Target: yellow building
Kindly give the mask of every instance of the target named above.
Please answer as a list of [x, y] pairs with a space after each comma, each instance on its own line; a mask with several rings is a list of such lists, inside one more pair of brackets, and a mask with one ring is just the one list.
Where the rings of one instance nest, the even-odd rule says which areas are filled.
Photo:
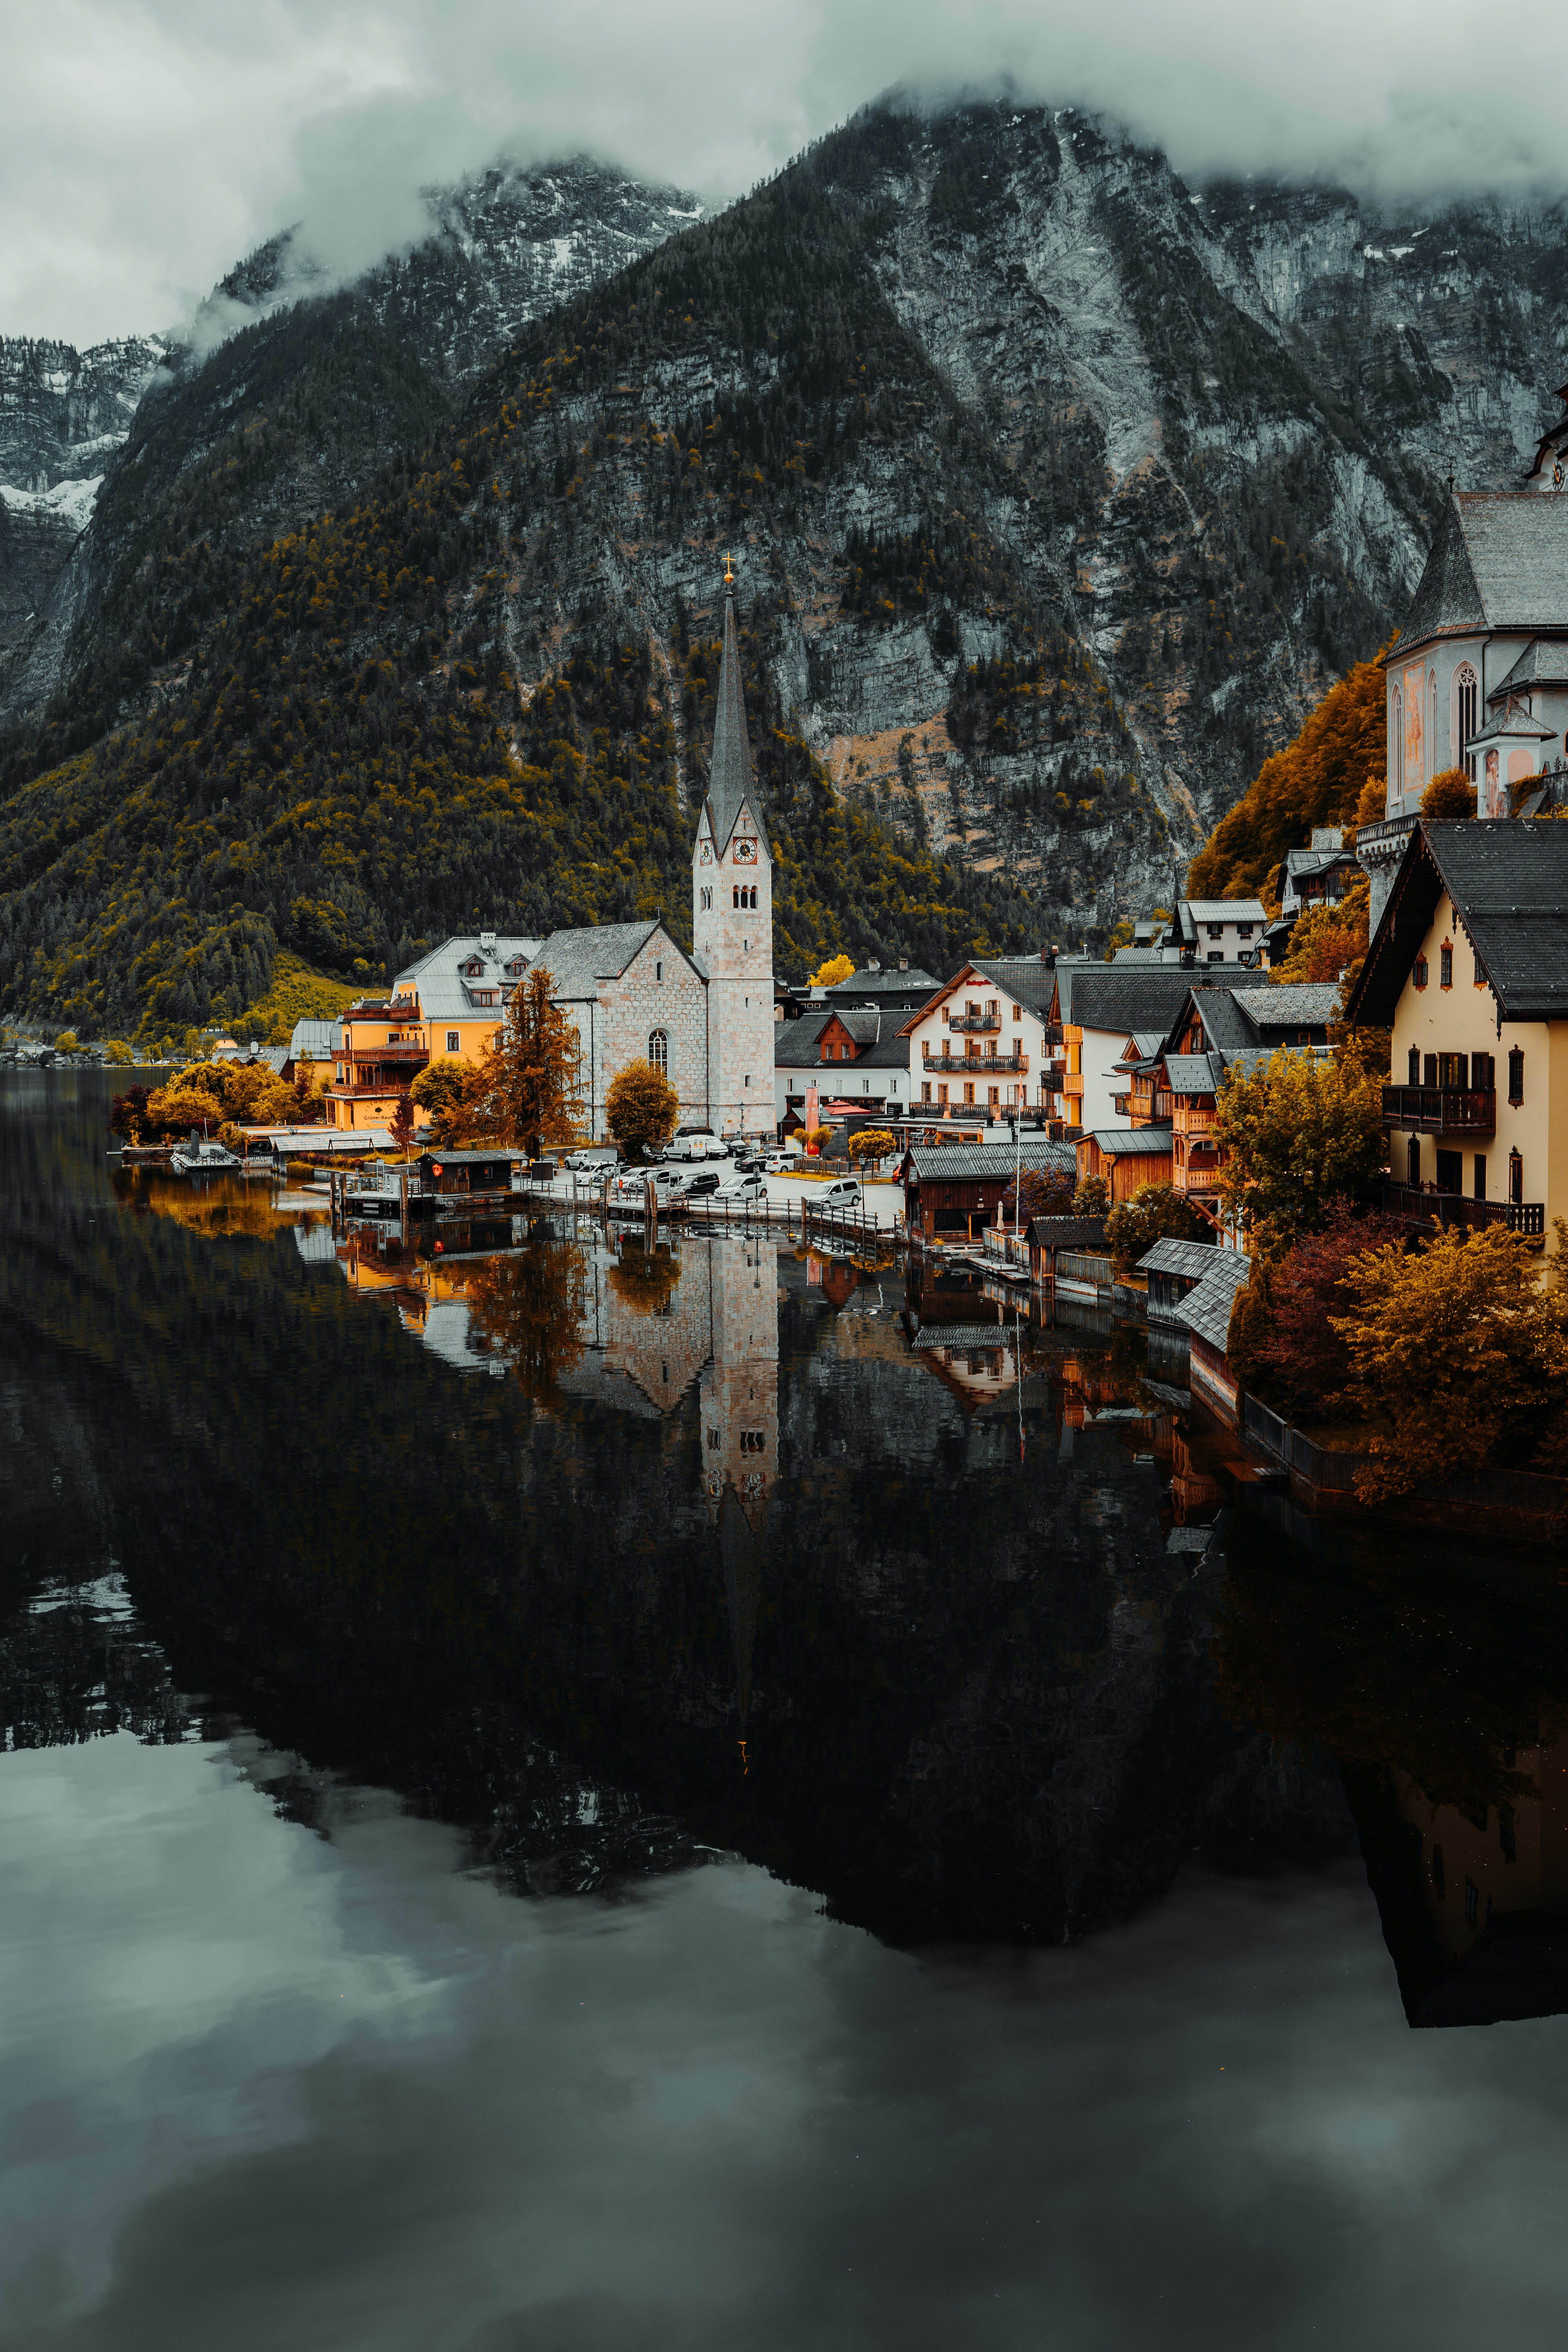
[[[344, 1011], [338, 1023], [326, 1099], [326, 1122], [342, 1129], [385, 1129], [419, 1071], [433, 1061], [448, 1057], [478, 1064], [500, 1039], [507, 1003], [538, 951], [540, 941], [486, 933], [450, 939], [401, 971], [386, 999], [359, 1003]], [[415, 1126], [426, 1124], [426, 1115], [416, 1107]]]
[[1498, 1222], [1531, 1236], [1544, 1236], [1557, 1216], [1568, 1216], [1568, 822], [1505, 820], [1417, 824], [1406, 847], [1345, 1013], [1351, 1023], [1392, 1030], [1392, 1072], [1384, 1092], [1384, 1118], [1390, 1135], [1389, 1205], [1474, 1225]]

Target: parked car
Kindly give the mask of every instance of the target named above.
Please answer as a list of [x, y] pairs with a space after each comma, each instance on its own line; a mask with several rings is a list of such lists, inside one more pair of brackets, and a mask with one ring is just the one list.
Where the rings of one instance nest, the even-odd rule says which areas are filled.
[[823, 1186], [819, 1198], [823, 1205], [833, 1206], [858, 1205], [863, 1198], [861, 1180], [854, 1178], [842, 1178]]
[[685, 1182], [685, 1171], [678, 1167], [655, 1166], [627, 1168], [613, 1180], [612, 1192], [616, 1197], [630, 1196], [640, 1200], [647, 1182], [651, 1181], [661, 1195], [668, 1195]]
[[721, 1176], [715, 1169], [700, 1170], [679, 1183], [677, 1189], [680, 1198], [694, 1198], [719, 1192], [721, 1189]]
[[774, 1175], [794, 1173], [797, 1171], [799, 1156], [794, 1153], [775, 1152], [765, 1159], [762, 1164], [765, 1173]]
[[606, 1170], [613, 1170], [619, 1165], [619, 1156], [615, 1147], [584, 1147], [567, 1154], [562, 1163], [564, 1169], [574, 1171], [591, 1171], [601, 1174]]
[[762, 1156], [753, 1152], [749, 1152], [742, 1156], [736, 1154], [732, 1164], [738, 1172], [749, 1175], [764, 1173], [764, 1162]]
[[737, 1173], [718, 1186], [719, 1197], [728, 1202], [766, 1202], [769, 1194], [765, 1179], [761, 1173]]

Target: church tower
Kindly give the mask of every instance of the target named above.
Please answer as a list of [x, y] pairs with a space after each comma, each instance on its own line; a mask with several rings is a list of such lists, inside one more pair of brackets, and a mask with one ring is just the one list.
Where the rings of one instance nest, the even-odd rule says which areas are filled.
[[708, 982], [707, 1090], [709, 1122], [718, 1135], [772, 1135], [774, 1126], [772, 859], [751, 760], [734, 612], [732, 563], [726, 558], [723, 641], [709, 785], [693, 850], [693, 957]]
[[702, 1439], [701, 1471], [704, 1496], [718, 1533], [736, 1677], [737, 1704], [742, 1729], [749, 1714], [752, 1656], [767, 1556], [767, 1517], [779, 1471], [777, 1248], [767, 1235], [713, 1234], [707, 1239], [711, 1355], [700, 1381]]

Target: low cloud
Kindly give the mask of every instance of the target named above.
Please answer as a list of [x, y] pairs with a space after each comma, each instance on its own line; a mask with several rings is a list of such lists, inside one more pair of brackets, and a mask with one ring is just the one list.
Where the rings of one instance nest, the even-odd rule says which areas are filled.
[[245, 11], [216, 11], [200, 0], [58, 0], [7, 34], [8, 131], [0, 159], [0, 331], [92, 341], [184, 322], [234, 262], [290, 222], [334, 275], [349, 274], [424, 232], [421, 184], [451, 181], [503, 156], [524, 162], [584, 151], [725, 202], [881, 90], [898, 82], [936, 100], [956, 89], [1013, 85], [1026, 97], [1101, 109], [1159, 145], [1193, 178], [1232, 173], [1340, 179], [1391, 205], [1487, 191], [1519, 205], [1568, 188], [1568, 130], [1560, 109], [1521, 103], [1517, 61], [1539, 46], [1539, 17], [1472, 0], [1364, 7], [1331, 0], [1306, 14], [1258, 10], [1251, 0], [1201, 0], [1183, 10], [1131, 0], [1112, 16], [1055, 0], [998, 0], [980, 13], [920, 0], [773, 0], [708, 26], [614, 0], [583, 0], [568, 10], [464, 0], [437, 13], [418, 0], [258, 0]]

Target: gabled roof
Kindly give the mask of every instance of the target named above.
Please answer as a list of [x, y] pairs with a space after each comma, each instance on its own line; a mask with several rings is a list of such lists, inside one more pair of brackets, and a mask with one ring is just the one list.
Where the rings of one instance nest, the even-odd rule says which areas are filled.
[[1535, 1020], [1568, 1016], [1568, 821], [1501, 819], [1417, 824], [1409, 839], [1360, 976], [1347, 1001], [1347, 1022], [1387, 1027], [1443, 893], [1450, 895], [1506, 1020]]
[[795, 1021], [778, 1024], [774, 1031], [775, 1067], [810, 1067], [818, 1065], [821, 1034], [833, 1017], [832, 1013], [824, 1011], [811, 1013]]
[[1327, 1026], [1336, 1016], [1340, 991], [1337, 982], [1287, 982], [1234, 989], [1231, 993], [1258, 1034], [1258, 1042], [1264, 1042], [1269, 1030]]
[[922, 993], [928, 996], [938, 990], [942, 983], [921, 968], [904, 969], [886, 968], [857, 971], [845, 981], [834, 984], [826, 992], [830, 1003], [844, 997], [854, 1000], [882, 995]]
[[1137, 1271], [1189, 1276], [1201, 1282], [1214, 1269], [1215, 1251], [1213, 1244], [1167, 1236], [1161, 1238], [1138, 1264]]
[[1110, 1158], [1151, 1156], [1170, 1156], [1172, 1150], [1173, 1129], [1168, 1124], [1134, 1129], [1128, 1128], [1093, 1130], [1078, 1139], [1079, 1144], [1092, 1141], [1104, 1156]]
[[974, 962], [973, 969], [978, 974], [994, 984], [999, 995], [1005, 995], [1042, 1015], [1047, 1011], [1054, 992], [1055, 976], [1051, 968], [1036, 958], [993, 960]]
[[1173, 1095], [1189, 1096], [1216, 1092], [1224, 1066], [1223, 1057], [1216, 1054], [1168, 1054], [1163, 1058], [1169, 1089]]
[[882, 1016], [878, 1011], [870, 1009], [841, 1010], [835, 1008], [835, 1016], [858, 1046], [868, 1047], [875, 1045], [879, 1037]]
[[557, 930], [541, 944], [535, 961], [551, 973], [553, 996], [569, 1002], [598, 998], [600, 982], [619, 978], [657, 933], [672, 956], [691, 962], [664, 929], [662, 922], [658, 919]]
[[[1080, 1028], [1119, 1032], [1122, 1037], [1157, 1029], [1164, 1035], [1194, 987], [1195, 968], [1174, 965], [1133, 968], [1102, 964], [1091, 971], [1079, 971], [1074, 979], [1070, 1015], [1064, 1007], [1063, 1019]], [[1205, 968], [1229, 978], [1255, 977], [1247, 966]]]
[[1016, 1156], [1014, 1144], [960, 1144], [911, 1147], [908, 1155], [909, 1176], [915, 1181], [967, 1181], [1013, 1175], [1016, 1159], [1025, 1170], [1059, 1170], [1063, 1174], [1077, 1175], [1076, 1148], [1036, 1136], [1020, 1137]]
[[749, 807], [764, 850], [771, 856], [751, 758], [732, 595], [726, 594], [723, 639], [706, 805], [717, 853], [721, 854], [733, 833], [743, 803]]
[[1492, 630], [1563, 631], [1568, 628], [1568, 499], [1530, 492], [1482, 492], [1455, 494], [1445, 510], [1405, 621], [1384, 661], [1394, 664], [1406, 653], [1436, 635]]
[[1468, 740], [1467, 752], [1510, 742], [1529, 744], [1554, 740], [1556, 730], [1531, 718], [1527, 710], [1506, 707], [1491, 718], [1485, 728]]
[[1194, 922], [1247, 922], [1257, 924], [1268, 921], [1268, 910], [1258, 898], [1232, 899], [1196, 899], [1182, 902]]
[[1221, 1354], [1225, 1353], [1232, 1308], [1237, 1292], [1249, 1284], [1253, 1261], [1239, 1251], [1214, 1248], [1208, 1252], [1211, 1263], [1198, 1286], [1174, 1306], [1173, 1313], [1190, 1331]]
[[885, 1021], [882, 1024], [883, 1033], [875, 1043], [860, 1055], [853, 1066], [862, 1069], [874, 1068], [909, 1068], [910, 1064], [911, 1040]]
[[1026, 1237], [1032, 1245], [1072, 1249], [1101, 1248], [1105, 1242], [1106, 1221], [1103, 1216], [1069, 1216], [1034, 1217], [1027, 1222]]
[[460, 965], [477, 960], [484, 965], [484, 974], [473, 986], [506, 988], [518, 976], [507, 973], [507, 965], [519, 963], [525, 969], [538, 957], [541, 942], [535, 938], [486, 934], [453, 936], [413, 961], [397, 974], [392, 992], [416, 991], [423, 1019], [473, 1018], [477, 1011], [489, 1012], [494, 1008], [476, 1008], [472, 1002], [472, 987], [461, 973]]
[[1510, 694], [1520, 694], [1538, 689], [1568, 688], [1568, 644], [1562, 640], [1536, 638], [1523, 651], [1500, 682], [1488, 694], [1489, 704], [1506, 700]]
[[288, 1051], [292, 1059], [328, 1060], [342, 1045], [342, 1025], [336, 1021], [303, 1019], [296, 1023]]

